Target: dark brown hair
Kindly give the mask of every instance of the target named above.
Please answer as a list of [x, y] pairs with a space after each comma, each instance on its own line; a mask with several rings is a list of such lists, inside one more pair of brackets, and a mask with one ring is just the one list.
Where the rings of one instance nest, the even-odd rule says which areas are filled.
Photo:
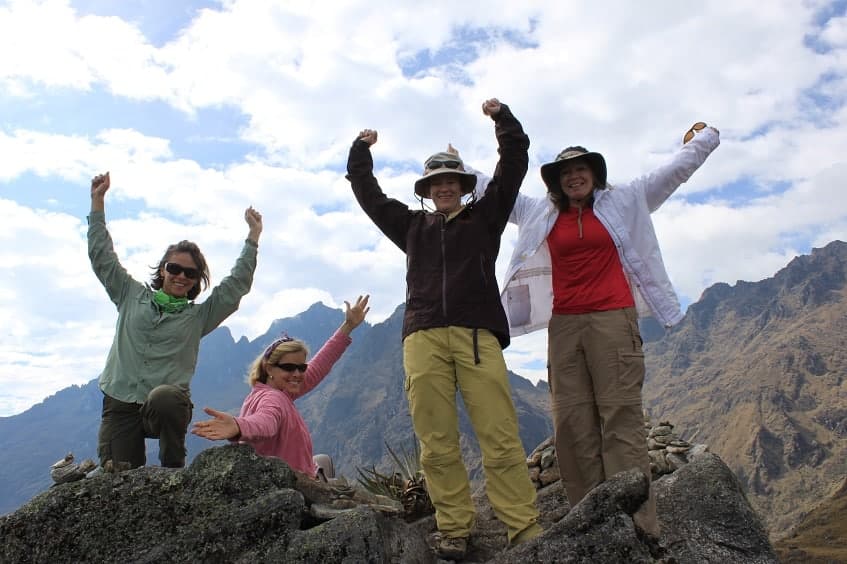
[[195, 282], [195, 284], [187, 294], [188, 300], [193, 300], [204, 290], [209, 287], [210, 279], [210, 274], [206, 260], [199, 248], [195, 243], [184, 240], [168, 247], [159, 263], [157, 267], [151, 267], [152, 271], [151, 286], [155, 291], [161, 289], [164, 281], [161, 272], [164, 266], [173, 255], [179, 253], [186, 253], [190, 254], [198, 269], [201, 273], [200, 279]]
[[[567, 212], [570, 207], [569, 199], [562, 189], [560, 181], [547, 183], [548, 196], [560, 212]], [[572, 159], [567, 159], [576, 162], [582, 161], [591, 169], [596, 185], [592, 188], [597, 189], [605, 189], [607, 185], [605, 175], [605, 171], [598, 170], [591, 158], [577, 157]], [[581, 146], [572, 146], [561, 151], [560, 155], [574, 151], [578, 151], [582, 153], [588, 153], [588, 150]], [[557, 181], [561, 174], [561, 167], [556, 171], [557, 175]], [[589, 204], [593, 203], [593, 190], [592, 195], [588, 201]]]

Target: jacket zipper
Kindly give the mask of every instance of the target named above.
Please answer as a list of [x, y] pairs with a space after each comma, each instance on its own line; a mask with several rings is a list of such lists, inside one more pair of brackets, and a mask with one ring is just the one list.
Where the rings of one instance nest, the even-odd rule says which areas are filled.
[[442, 264], [442, 313], [445, 320], [447, 319], [447, 276], [446, 253], [445, 237], [446, 225], [446, 216], [440, 213], [441, 217], [441, 227], [440, 231], [441, 237], [440, 246], [441, 244]]
[[578, 229], [579, 233], [578, 238], [580, 239], [584, 239], [583, 235], [582, 214], [582, 210], [583, 210], [582, 206], [578, 206]]

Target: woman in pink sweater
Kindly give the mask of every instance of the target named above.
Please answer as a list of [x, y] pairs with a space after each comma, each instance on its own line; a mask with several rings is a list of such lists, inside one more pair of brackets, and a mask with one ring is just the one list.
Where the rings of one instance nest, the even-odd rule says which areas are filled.
[[230, 439], [252, 445], [258, 455], [279, 457], [294, 470], [315, 477], [316, 466], [313, 460], [313, 449], [308, 427], [294, 404], [295, 400], [315, 388], [328, 373], [352, 341], [349, 335], [364, 319], [369, 309], [367, 296], [359, 296], [352, 308], [347, 301], [345, 320], [314, 357], [310, 363], [306, 363], [308, 350], [302, 341], [285, 336], [271, 343], [251, 365], [248, 382], [253, 388], [244, 401], [238, 417], [207, 407], [203, 410], [214, 419], [196, 422], [192, 429], [193, 434], [212, 440]]

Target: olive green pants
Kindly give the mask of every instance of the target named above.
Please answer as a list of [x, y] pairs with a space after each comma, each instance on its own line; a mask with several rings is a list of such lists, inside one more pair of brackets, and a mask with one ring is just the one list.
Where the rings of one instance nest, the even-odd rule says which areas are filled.
[[[576, 505], [591, 489], [616, 473], [633, 468], [641, 469], [649, 478], [651, 474], [647, 448], [641, 394], [645, 370], [641, 339], [634, 307], [583, 314], [553, 315], [549, 325], [548, 351], [556, 450], [561, 477], [571, 506]], [[649, 533], [659, 536], [654, 493], [651, 486], [649, 498], [634, 516], [635, 523]]]
[[115, 462], [128, 462], [133, 469], [146, 464], [145, 438], [159, 438], [159, 458], [162, 466], [179, 468], [184, 466], [186, 457], [185, 438], [191, 418], [193, 406], [187, 393], [178, 387], [171, 385], [160, 385], [152, 390], [143, 404], [129, 403], [121, 401], [104, 394], [101, 421], [98, 437], [98, 456], [102, 466], [108, 460]]
[[486, 492], [497, 517], [507, 526], [509, 541], [523, 531], [537, 528], [536, 492], [528, 476], [525, 453], [518, 434], [518, 425], [501, 348], [496, 338], [488, 330], [477, 330], [477, 351], [479, 363], [475, 363], [473, 329], [451, 326], [417, 331], [406, 337], [403, 344], [406, 391], [415, 432], [421, 444], [421, 461], [430, 497], [436, 510], [436, 519], [439, 532], [448, 537], [468, 537], [474, 524], [475, 513], [470, 494], [468, 474], [461, 457], [456, 392], [460, 393], [481, 449], [486, 481]]

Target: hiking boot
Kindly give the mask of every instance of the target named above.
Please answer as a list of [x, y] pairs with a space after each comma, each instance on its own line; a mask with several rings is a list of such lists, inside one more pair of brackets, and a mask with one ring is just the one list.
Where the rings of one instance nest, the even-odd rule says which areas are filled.
[[531, 540], [543, 533], [543, 529], [537, 523], [533, 523], [515, 535], [509, 544], [509, 549]]
[[436, 549], [436, 553], [440, 558], [452, 560], [458, 560], [463, 558], [467, 551], [467, 537], [442, 537]]

